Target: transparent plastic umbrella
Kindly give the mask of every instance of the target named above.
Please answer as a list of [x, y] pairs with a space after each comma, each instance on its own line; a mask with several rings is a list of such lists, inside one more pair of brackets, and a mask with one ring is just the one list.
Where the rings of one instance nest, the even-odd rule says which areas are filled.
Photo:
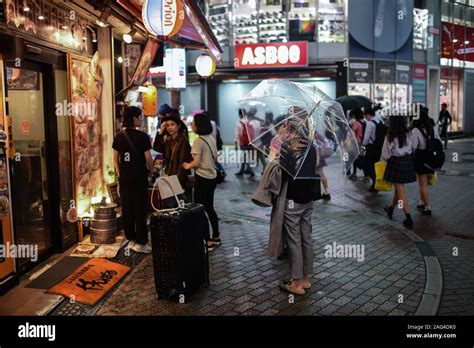
[[[340, 156], [343, 172], [345, 174], [359, 154], [359, 148], [354, 134], [344, 114], [341, 105], [333, 100], [314, 85], [295, 82], [282, 79], [269, 79], [263, 81], [239, 101], [240, 106], [244, 114], [244, 123], [247, 128], [247, 134], [254, 149], [262, 152], [272, 160], [277, 159], [281, 168], [294, 178], [310, 177], [313, 173], [307, 170], [307, 162], [315, 160], [314, 149], [319, 155], [319, 160], [324, 159], [334, 154], [337, 150]], [[277, 116], [274, 123], [268, 127], [261, 128], [261, 121], [268, 111]], [[271, 138], [270, 143], [262, 140]], [[310, 159], [306, 160], [309, 154]]]

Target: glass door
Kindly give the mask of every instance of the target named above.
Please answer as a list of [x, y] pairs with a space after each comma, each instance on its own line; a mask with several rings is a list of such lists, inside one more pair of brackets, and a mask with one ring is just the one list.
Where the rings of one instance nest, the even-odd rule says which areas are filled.
[[[14, 229], [17, 244], [37, 246], [39, 255], [43, 254], [52, 246], [50, 214], [50, 201], [48, 193], [48, 167], [47, 162], [48, 150], [46, 146], [45, 125], [44, 91], [42, 73], [38, 71], [6, 67], [9, 112], [12, 122], [13, 145], [15, 150], [15, 155], [11, 163], [11, 176]], [[22, 266], [30, 261], [29, 259], [19, 259], [18, 266]]]

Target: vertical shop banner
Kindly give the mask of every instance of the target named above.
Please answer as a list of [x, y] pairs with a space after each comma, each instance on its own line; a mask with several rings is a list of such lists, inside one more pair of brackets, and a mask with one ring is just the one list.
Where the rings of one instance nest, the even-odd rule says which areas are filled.
[[349, 51], [350, 57], [361, 58], [412, 60], [413, 48], [413, 14], [414, 0], [349, 0], [348, 5]]
[[74, 141], [73, 149], [75, 184], [76, 205], [79, 216], [90, 212], [92, 197], [102, 198], [103, 179], [102, 170], [101, 129], [101, 111], [100, 106], [101, 102], [103, 78], [99, 63], [99, 56], [97, 52], [91, 61], [69, 56], [70, 92], [70, 101], [72, 105], [72, 129]]
[[443, 22], [442, 23], [442, 57], [450, 59], [454, 58], [460, 60], [464, 60], [474, 62], [474, 28]]
[[166, 76], [166, 89], [182, 89], [186, 88], [186, 53], [185, 49], [181, 48], [166, 48], [166, 54], [164, 62], [165, 66]]
[[425, 64], [413, 64], [413, 77], [412, 98], [413, 102], [422, 104], [426, 105], [426, 88], [427, 72], [427, 68]]
[[132, 80], [133, 75], [139, 62], [141, 55], [141, 45], [139, 44], [130, 44], [126, 45], [126, 53], [125, 55], [126, 59], [125, 64], [127, 75], [127, 82], [125, 83], [129, 84]]
[[130, 83], [132, 85], [138, 86], [142, 85], [146, 80], [148, 73], [150, 67], [154, 59], [160, 45], [159, 41], [152, 38], [148, 38], [144, 51], [140, 58], [133, 75], [131, 78]]

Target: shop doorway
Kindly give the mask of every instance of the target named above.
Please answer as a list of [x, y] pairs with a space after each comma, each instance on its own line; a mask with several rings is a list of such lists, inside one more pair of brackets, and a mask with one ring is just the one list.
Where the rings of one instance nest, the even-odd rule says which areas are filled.
[[[55, 106], [59, 91], [53, 92], [57, 83], [66, 88], [66, 74], [57, 74], [51, 65], [36, 63], [23, 63], [21, 69], [7, 63], [6, 70], [6, 87], [8, 98], [8, 114], [11, 119], [13, 144], [15, 152], [10, 168], [13, 215], [14, 238], [16, 245], [26, 245], [34, 251], [33, 258], [17, 258], [17, 272], [22, 274], [64, 247], [63, 242], [64, 237], [61, 228], [60, 191], [68, 190], [64, 186], [70, 186], [69, 182], [62, 183], [59, 178], [66, 178], [69, 172], [60, 173], [60, 154], [69, 151], [68, 148], [60, 150], [58, 141], [69, 142], [69, 129], [62, 120], [58, 121], [55, 111]], [[65, 156], [70, 158], [70, 152]], [[67, 88], [64, 92], [67, 96]]]

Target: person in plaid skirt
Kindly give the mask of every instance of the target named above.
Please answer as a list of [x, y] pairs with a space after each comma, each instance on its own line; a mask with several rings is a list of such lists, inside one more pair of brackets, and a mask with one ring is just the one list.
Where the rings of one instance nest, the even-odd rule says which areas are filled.
[[407, 125], [407, 117], [401, 116], [390, 116], [390, 124], [384, 142], [382, 150], [382, 159], [388, 163], [384, 174], [384, 180], [388, 181], [394, 184], [395, 189], [391, 205], [383, 208], [391, 220], [396, 205], [401, 202], [403, 210], [405, 214], [405, 219], [402, 224], [408, 228], [413, 228], [413, 221], [409, 211], [409, 207], [405, 191], [404, 184], [410, 183], [416, 181], [416, 175], [412, 153], [413, 153], [411, 135]]

